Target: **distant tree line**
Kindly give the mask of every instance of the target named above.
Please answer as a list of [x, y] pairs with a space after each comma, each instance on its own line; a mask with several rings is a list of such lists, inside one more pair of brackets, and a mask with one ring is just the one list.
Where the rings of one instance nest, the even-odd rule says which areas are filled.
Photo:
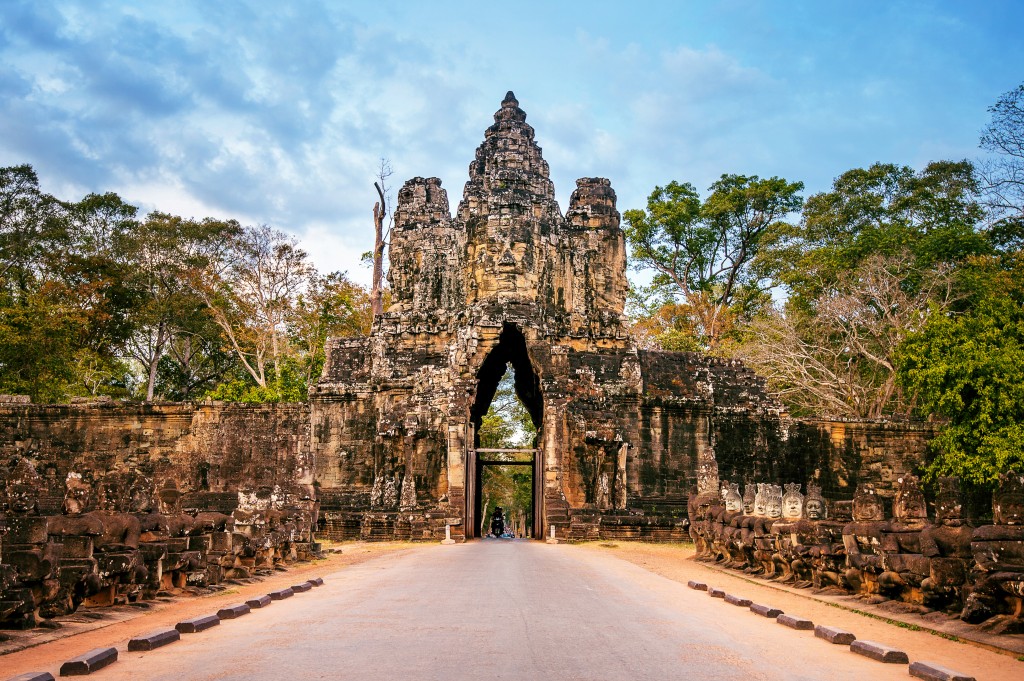
[[761, 374], [793, 414], [859, 418], [910, 417], [942, 419], [946, 425], [932, 447], [929, 475], [955, 474], [976, 485], [990, 484], [1001, 471], [1024, 467], [1024, 84], [1000, 97], [981, 136], [981, 147], [991, 154], [984, 162], [938, 160], [919, 170], [887, 162], [850, 170], [836, 178], [831, 190], [803, 199], [801, 182], [724, 174], [703, 199], [691, 184], [675, 182], [654, 189], [644, 209], [626, 211], [623, 218], [633, 267], [654, 272], [649, 285], [632, 290], [633, 334], [641, 345], [667, 350], [699, 351], [742, 360]]
[[89, 195], [74, 203], [45, 194], [31, 165], [0, 168], [0, 393], [27, 394], [36, 402], [61, 402], [77, 396], [105, 396], [146, 400], [193, 400], [209, 398], [237, 401], [301, 401], [323, 365], [325, 337], [366, 333], [371, 320], [368, 293], [341, 273], [319, 274], [292, 237], [266, 226], [244, 226], [233, 220], [191, 219], [155, 212], [140, 218], [138, 209], [112, 193]]

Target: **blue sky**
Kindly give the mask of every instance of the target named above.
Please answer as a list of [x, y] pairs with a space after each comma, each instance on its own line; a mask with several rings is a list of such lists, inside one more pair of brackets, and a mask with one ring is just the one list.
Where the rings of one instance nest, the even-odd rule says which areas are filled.
[[472, 155], [507, 89], [515, 90], [548, 160], [563, 211], [578, 176], [609, 176], [619, 196], [619, 210], [643, 206], [652, 187], [676, 179], [704, 189], [723, 172], [777, 176], [805, 182], [808, 194], [824, 190], [845, 170], [883, 160], [919, 167], [931, 160], [978, 158], [977, 137], [997, 96], [1024, 82], [1024, 2], [785, 2], [504, 2], [152, 2], [0, 0], [0, 165], [34, 164], [45, 190], [71, 200], [92, 191], [114, 191], [147, 210], [269, 224], [295, 234], [321, 270], [347, 270], [363, 282], [369, 278], [357, 259], [371, 244], [372, 181], [380, 156], [391, 159], [394, 190], [412, 176], [438, 176], [457, 205]]

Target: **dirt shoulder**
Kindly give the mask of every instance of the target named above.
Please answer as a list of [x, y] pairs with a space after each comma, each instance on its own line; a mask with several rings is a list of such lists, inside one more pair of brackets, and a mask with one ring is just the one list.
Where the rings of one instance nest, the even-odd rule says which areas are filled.
[[95, 648], [114, 647], [124, 650], [130, 638], [155, 630], [170, 628], [182, 620], [215, 613], [222, 608], [317, 577], [337, 572], [346, 567], [381, 556], [416, 549], [416, 544], [401, 542], [353, 542], [334, 545], [342, 553], [327, 553], [324, 559], [305, 564], [298, 564], [257, 581], [229, 586], [224, 591], [200, 596], [178, 596], [168, 601], [148, 601], [149, 607], [143, 609], [130, 606], [122, 606], [81, 611], [58, 620], [63, 625], [57, 630], [38, 629], [31, 632], [0, 632], [12, 638], [0, 645], [0, 678], [6, 678], [11, 673], [58, 667], [65, 661]]
[[[793, 589], [692, 560], [693, 545], [673, 544], [651, 544], [628, 542], [596, 542], [574, 545], [574, 550], [599, 552], [617, 557], [682, 584], [694, 579], [724, 589], [729, 593], [780, 609], [788, 614], [810, 619], [815, 623], [850, 630], [860, 639], [875, 641], [907, 651], [911, 661], [929, 661], [984, 679], [1018, 681], [1024, 677], [1024, 636], [987, 637], [1001, 644], [1001, 649], [983, 641], [953, 640], [957, 635], [932, 627], [918, 616], [915, 623], [908, 617], [874, 608], [852, 597], [817, 596], [804, 589]], [[795, 636], [804, 636], [807, 645], [817, 644], [811, 632], [793, 632]], [[738, 609], [710, 597], [708, 607]], [[971, 626], [957, 622], [960, 627]]]

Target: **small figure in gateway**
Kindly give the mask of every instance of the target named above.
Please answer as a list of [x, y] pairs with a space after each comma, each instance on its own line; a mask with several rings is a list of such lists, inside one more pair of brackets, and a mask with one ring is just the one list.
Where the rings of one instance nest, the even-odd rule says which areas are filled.
[[505, 526], [503, 514], [503, 509], [500, 507], [496, 507], [492, 515], [490, 528], [491, 533], [494, 537], [501, 538], [504, 533]]

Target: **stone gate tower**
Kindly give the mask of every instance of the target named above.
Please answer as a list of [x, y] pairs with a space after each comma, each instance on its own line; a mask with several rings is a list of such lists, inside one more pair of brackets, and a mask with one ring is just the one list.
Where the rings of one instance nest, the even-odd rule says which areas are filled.
[[312, 446], [327, 536], [436, 538], [452, 523], [454, 536], [473, 536], [478, 523], [476, 432], [507, 366], [515, 368], [516, 389], [539, 432], [535, 459], [534, 534], [541, 537], [553, 523], [560, 535], [670, 538], [682, 533], [687, 497], [702, 470], [704, 487], [714, 486], [716, 448], [723, 437], [740, 448], [748, 442], [766, 452], [779, 437], [777, 411], [758, 380], [742, 366], [691, 354], [639, 352], [624, 329], [626, 250], [614, 191], [606, 178], [580, 178], [564, 217], [555, 199], [547, 164], [514, 94], [508, 92], [476, 152], [456, 215], [451, 216], [447, 194], [438, 178], [413, 178], [399, 192], [390, 247], [391, 306], [376, 320], [369, 338], [329, 340], [325, 369], [311, 392]]

